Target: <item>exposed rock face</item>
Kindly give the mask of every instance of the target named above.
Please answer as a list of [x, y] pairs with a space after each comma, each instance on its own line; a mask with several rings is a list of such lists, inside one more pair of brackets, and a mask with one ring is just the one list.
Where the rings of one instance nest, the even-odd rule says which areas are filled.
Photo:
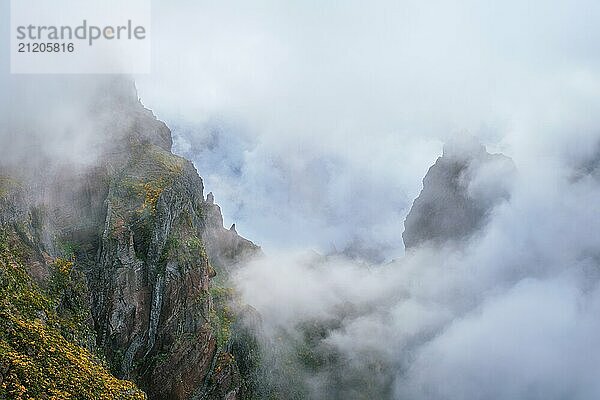
[[225, 302], [214, 305], [211, 278], [260, 250], [256, 245], [224, 227], [221, 212], [212, 195], [204, 199], [202, 180], [190, 162], [171, 153], [172, 140], [169, 129], [140, 104], [132, 86], [117, 85], [106, 90], [114, 94], [98, 104], [97, 115], [108, 138], [96, 164], [82, 171], [54, 171], [55, 177], [35, 185], [28, 200], [10, 197], [10, 201], [0, 199], [0, 222], [10, 222], [15, 215], [33, 214], [40, 209], [39, 235], [34, 246], [52, 256], [61, 255], [65, 242], [73, 250], [74, 268], [85, 275], [97, 347], [104, 352], [114, 374], [134, 381], [154, 399], [226, 398], [239, 399], [248, 397], [238, 365], [229, 351], [231, 336], [219, 310]]
[[223, 228], [223, 219], [220, 207], [214, 203], [214, 197], [209, 195], [205, 204], [206, 228], [202, 237], [206, 245], [206, 250], [212, 264], [217, 268], [221, 269], [225, 272], [229, 272], [237, 263], [248, 258], [257, 252], [260, 249], [250, 241], [238, 235], [234, 224], [228, 229]]
[[509, 183], [515, 170], [513, 161], [502, 154], [491, 154], [486, 151], [485, 147], [473, 141], [445, 145], [443, 154], [429, 170], [423, 180], [423, 188], [420, 194], [415, 200], [405, 221], [405, 230], [402, 236], [406, 250], [427, 243], [442, 243], [450, 241], [456, 241], [467, 238], [485, 225], [488, 215], [497, 204], [509, 197]]
[[84, 276], [79, 270], [75, 270], [71, 258], [50, 256], [42, 244], [41, 216], [35, 208], [27, 209], [26, 190], [20, 183], [4, 175], [0, 179], [0, 270], [0, 398], [94, 398], [145, 399], [146, 395], [131, 382], [119, 380], [112, 375], [96, 356], [95, 335], [91, 328], [91, 310]]
[[23, 220], [26, 215], [26, 210], [22, 191], [18, 187], [18, 183], [8, 176], [4, 176], [0, 175], [0, 225], [4, 225]]

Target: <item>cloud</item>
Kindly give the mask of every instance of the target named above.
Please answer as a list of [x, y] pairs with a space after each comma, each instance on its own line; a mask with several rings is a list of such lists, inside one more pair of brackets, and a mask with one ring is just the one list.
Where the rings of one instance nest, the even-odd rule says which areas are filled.
[[[312, 348], [318, 354], [326, 349], [345, 361], [325, 363], [315, 373], [302, 359], [289, 355], [283, 360], [296, 363], [295, 375], [301, 376], [305, 385], [315, 385], [314, 376], [321, 378], [311, 398], [327, 398], [332, 386], [335, 393], [352, 390], [365, 396], [377, 380], [388, 375], [393, 382], [392, 398], [433, 399], [594, 398], [600, 389], [593, 379], [593, 365], [600, 357], [595, 337], [599, 287], [600, 244], [597, 233], [600, 192], [598, 181], [591, 177], [575, 182], [564, 178], [564, 170], [552, 168], [554, 160], [539, 166], [545, 176], [532, 185], [530, 171], [521, 170], [514, 182], [510, 201], [497, 205], [485, 230], [459, 246], [425, 246], [392, 263], [368, 268], [347, 259], [333, 258], [316, 262], [293, 258], [286, 254], [274, 254], [272, 258], [257, 261], [240, 271], [236, 281], [244, 299], [261, 313], [267, 342], [277, 337], [291, 338], [283, 344], [295, 352], [308, 331], [305, 324], [315, 324], [325, 330]], [[373, 369], [373, 359], [385, 368], [376, 374]], [[339, 374], [355, 376], [354, 380], [338, 381]]]
[[[478, 137], [494, 151], [502, 150], [520, 165], [572, 147], [587, 148], [599, 121], [594, 111], [600, 95], [596, 23], [600, 8], [593, 0], [567, 4], [556, 1], [485, 3], [472, 1], [427, 3], [382, 1], [368, 5], [357, 1], [284, 5], [274, 1], [263, 1], [257, 6], [238, 1], [219, 4], [204, 2], [153, 3], [153, 74], [136, 78], [142, 99], [173, 127], [178, 142], [199, 142], [211, 136], [221, 138], [216, 157], [205, 150], [184, 153], [200, 165], [209, 190], [214, 191], [229, 223], [236, 222], [240, 232], [263, 244], [266, 249], [311, 247], [325, 252], [333, 246], [340, 250], [353, 243], [382, 254], [388, 260], [401, 255], [402, 220], [420, 189], [420, 179], [440, 153], [442, 143], [464, 131]], [[569, 141], [561, 132], [570, 131]]]
[[[236, 281], [245, 301], [261, 313], [266, 342], [272, 345], [274, 361], [284, 372], [291, 364], [293, 373], [274, 379], [285, 387], [305, 387], [310, 398], [356, 398], [358, 392], [376, 398], [594, 398], [599, 392], [591, 377], [598, 347], [593, 338], [598, 279], [598, 181], [581, 173], [581, 165], [594, 159], [599, 138], [600, 72], [597, 48], [599, 4], [584, 0], [575, 2], [443, 2], [311, 3], [288, 5], [266, 1], [258, 9], [245, 3], [160, 5], [153, 76], [138, 78], [142, 98], [167, 121], [174, 121], [178, 150], [192, 158], [224, 209], [226, 219], [237, 222], [241, 232], [263, 244], [268, 256], [241, 270]], [[484, 230], [459, 247], [426, 247], [402, 258], [401, 224], [420, 188], [422, 176], [440, 154], [444, 141], [464, 133], [478, 137], [492, 152], [501, 151], [513, 159], [519, 173], [506, 179], [503, 164], [477, 171], [469, 187], [470, 195], [483, 201], [496, 196], [499, 189], [511, 191], [510, 201], [496, 205]], [[391, 263], [371, 267], [339, 256], [310, 261], [296, 255], [299, 248], [329, 249], [332, 243], [339, 251], [350, 243], [372, 262], [371, 250]], [[320, 369], [296, 356], [307, 339], [313, 354], [331, 360]]]
[[587, 295], [581, 293], [576, 282], [572, 282], [568, 276], [545, 281], [533, 280], [523, 280], [503, 295], [490, 297], [478, 311], [460, 320], [453, 322], [445, 331], [421, 349], [406, 376], [397, 382], [398, 395], [402, 398], [434, 399], [438, 398], [455, 399], [546, 399], [561, 398], [584, 399], [597, 397], [600, 392], [600, 388], [593, 376], [594, 367], [600, 360], [600, 353], [594, 350], [598, 345], [596, 333], [599, 327], [594, 315], [598, 310], [598, 289]]
[[[231, 223], [236, 221], [240, 232], [263, 245], [268, 255], [241, 270], [235, 281], [245, 301], [261, 313], [265, 338], [272, 346], [275, 367], [292, 361], [294, 375], [274, 376], [280, 382], [306, 387], [313, 398], [351, 398], [364, 389], [381, 397], [425, 399], [448, 398], [597, 398], [600, 390], [593, 374], [600, 355], [597, 339], [600, 191], [597, 179], [574, 170], [596, 155], [599, 133], [600, 77], [597, 24], [600, 5], [593, 1], [538, 1], [525, 3], [511, 0], [496, 4], [477, 2], [345, 2], [286, 4], [270, 0], [259, 3], [154, 2], [153, 74], [136, 77], [142, 100], [174, 129], [177, 151], [191, 157]], [[425, 247], [402, 258], [401, 225], [426, 171], [441, 152], [443, 142], [464, 132], [477, 136], [493, 151], [501, 150], [513, 158], [519, 173], [509, 181], [510, 199], [494, 208], [487, 227], [460, 247]], [[2, 162], [36, 160], [37, 154], [86, 161], [97, 137], [89, 134], [87, 96], [97, 85], [87, 77], [11, 77], [4, 59], [2, 72], [0, 154]], [[330, 249], [357, 243], [384, 259], [397, 261], [370, 266], [339, 256], [325, 258], [297, 255], [298, 248]], [[503, 167], [478, 172], [469, 190], [485, 201], [502, 184]], [[309, 355], [326, 355], [324, 367], [307, 368], [296, 352], [309, 335]], [[37, 152], [28, 152], [31, 143], [37, 143]]]

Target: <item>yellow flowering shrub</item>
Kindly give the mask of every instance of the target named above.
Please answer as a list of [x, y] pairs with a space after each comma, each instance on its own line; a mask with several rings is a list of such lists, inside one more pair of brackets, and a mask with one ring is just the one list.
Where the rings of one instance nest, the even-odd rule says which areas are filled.
[[[54, 300], [51, 294], [34, 282], [28, 274], [23, 262], [26, 249], [20, 248], [17, 240], [10, 240], [6, 231], [0, 228], [0, 398], [21, 399], [146, 399], [145, 394], [129, 381], [120, 380], [110, 374], [103, 364], [88, 350], [65, 338], [61, 333], [63, 320], [56, 313]], [[73, 261], [58, 258], [53, 265], [59, 275], [69, 276], [73, 267]]]

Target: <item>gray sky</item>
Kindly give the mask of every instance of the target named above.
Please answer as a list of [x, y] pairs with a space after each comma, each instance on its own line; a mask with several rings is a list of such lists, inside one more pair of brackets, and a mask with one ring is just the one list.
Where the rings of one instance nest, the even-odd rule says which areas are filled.
[[[363, 363], [365, 354], [383, 359], [393, 377], [395, 398], [428, 399], [590, 399], [600, 395], [595, 373], [600, 356], [597, 337], [599, 293], [598, 256], [600, 187], [596, 178], [572, 181], [577, 166], [598, 150], [600, 122], [599, 3], [592, 1], [414, 2], [376, 2], [228, 3], [218, 6], [204, 2], [156, 6], [156, 31], [154, 75], [137, 79], [142, 99], [176, 129], [178, 149], [194, 159], [209, 188], [223, 206], [227, 222], [238, 221], [238, 230], [265, 246], [268, 256], [241, 271], [236, 281], [245, 301], [260, 311], [267, 337], [298, 336], [298, 322], [332, 318], [347, 304], [370, 311], [347, 318], [322, 341], [348, 357], [347, 372]], [[461, 248], [425, 248], [382, 268], [366, 269], [347, 260], [331, 260], [319, 268], [290, 249], [341, 247], [357, 236], [389, 259], [402, 254], [402, 221], [427, 169], [440, 153], [443, 141], [465, 134], [476, 136], [493, 151], [502, 151], [514, 159], [518, 171], [509, 201], [496, 209], [487, 228]], [[329, 377], [306, 375], [304, 381], [316, 387], [315, 398], [323, 398]], [[492, 177], [478, 181], [478, 190], [494, 192], [496, 181]]]
[[[509, 1], [495, 2], [469, 1], [457, 2], [244, 2], [164, 1], [153, 3], [153, 74], [135, 77], [142, 101], [175, 130], [176, 150], [192, 158], [224, 211], [227, 223], [237, 222], [238, 231], [263, 246], [268, 256], [243, 269], [235, 280], [244, 300], [260, 311], [267, 333], [282, 331], [297, 334], [297, 323], [310, 318], [328, 318], [347, 303], [372, 311], [347, 319], [324, 340], [359, 364], [364, 350], [378, 355], [391, 367], [397, 399], [587, 399], [600, 397], [597, 373], [599, 359], [600, 259], [600, 187], [598, 175], [574, 180], [578, 167], [597, 152], [600, 135], [599, 3], [595, 1]], [[347, 260], [332, 259], [320, 270], [291, 250], [342, 248], [356, 238], [388, 259], [402, 254], [402, 221], [426, 171], [441, 151], [443, 141], [465, 134], [475, 135], [493, 151], [502, 151], [513, 158], [518, 169], [509, 201], [496, 208], [486, 229], [460, 248], [424, 248], [387, 266], [370, 269]], [[32, 137], [46, 144], [47, 151], [86, 159], [89, 145], [98, 139], [86, 107], [87, 95], [95, 86], [82, 77], [10, 77], [5, 57], [0, 60], [2, 144], [15, 137], [26, 147]], [[496, 179], [486, 177], [477, 182], [479, 194], [495, 191]], [[0, 148], [1, 157], [29, 156], [29, 152], [7, 154]], [[7, 17], [7, 0], [0, 7]], [[1, 34], [8, 33], [4, 17]]]
[[593, 1], [421, 2], [417, 1], [341, 2], [230, 2], [180, 1], [153, 3], [153, 75], [136, 77], [141, 99], [176, 130], [178, 150], [194, 159], [207, 185], [223, 207], [227, 223], [237, 222], [239, 231], [267, 247], [310, 247], [322, 250], [340, 248], [357, 236], [375, 247], [385, 247], [388, 258], [401, 252], [402, 221], [427, 169], [441, 152], [441, 144], [451, 137], [467, 133], [478, 137], [492, 150], [501, 150], [514, 157], [517, 164], [529, 162], [534, 152], [560, 151], [564, 146], [559, 130], [569, 127], [571, 136], [583, 136], [582, 143], [598, 121], [592, 112], [600, 96], [598, 50], [600, 5]]
[[[514, 158], [518, 167], [537, 163], [536, 157], [575, 155], [592, 149], [600, 94], [599, 30], [595, 28], [600, 12], [597, 1], [574, 1], [435, 2], [401, 1], [358, 2], [200, 1], [153, 1], [153, 74], [135, 77], [142, 101], [174, 129], [177, 151], [193, 159], [205, 181], [223, 207], [226, 223], [236, 222], [241, 233], [269, 249], [310, 247], [321, 251], [340, 250], [357, 238], [389, 259], [402, 253], [402, 221], [420, 188], [422, 176], [441, 152], [442, 143], [457, 135], [475, 135], [493, 151], [502, 151]], [[2, 86], [12, 88], [0, 94], [0, 104], [8, 116], [19, 98], [30, 108], [33, 97], [56, 93], [56, 87], [78, 92], [68, 77], [17, 77], [8, 75], [8, 58], [1, 59]], [[8, 1], [3, 1], [1, 32], [8, 38]], [[87, 144], [84, 139], [66, 143], [74, 150]], [[2, 40], [3, 52], [9, 51]]]

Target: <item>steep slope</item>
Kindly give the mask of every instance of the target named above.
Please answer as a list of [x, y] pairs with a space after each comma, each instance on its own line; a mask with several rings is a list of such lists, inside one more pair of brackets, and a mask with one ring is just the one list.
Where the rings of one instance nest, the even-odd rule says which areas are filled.
[[28, 240], [38, 253], [48, 255], [24, 266], [29, 275], [36, 278], [42, 286], [48, 283], [48, 273], [36, 273], [35, 269], [50, 270], [50, 259], [64, 258], [72, 261], [72, 272], [82, 276], [94, 347], [100, 350], [116, 376], [134, 381], [153, 399], [225, 398], [240, 399], [250, 395], [244, 381], [247, 371], [241, 371], [231, 351], [233, 338], [231, 330], [236, 314], [226, 310], [232, 295], [227, 294], [225, 281], [221, 282], [221, 291], [211, 285], [211, 278], [220, 273], [224, 276], [228, 267], [258, 252], [259, 247], [224, 228], [218, 206], [204, 198], [202, 180], [191, 163], [171, 153], [171, 138], [169, 129], [140, 104], [132, 85], [118, 81], [109, 84], [106, 89], [110, 96], [102, 96], [92, 113], [96, 130], [107, 136], [93, 163], [77, 170], [66, 165], [49, 164], [45, 171], [23, 174], [4, 168], [7, 179], [19, 179], [27, 189], [22, 198], [0, 203], [0, 220], [7, 221], [17, 214], [36, 220], [35, 231]]
[[[448, 242], [455, 242], [469, 237], [484, 225], [491, 210], [500, 202], [508, 198], [509, 192], [507, 183], [516, 171], [512, 160], [501, 154], [491, 154], [486, 151], [485, 147], [472, 140], [449, 144], [444, 147], [444, 153], [428, 171], [423, 180], [423, 189], [415, 200], [405, 221], [405, 230], [402, 235], [406, 250], [428, 243], [437, 244]], [[486, 187], [481, 186], [484, 181]]]
[[35, 221], [27, 216], [14, 200], [22, 200], [19, 189], [12, 186], [10, 180], [4, 177], [0, 183], [0, 202], [3, 211], [0, 220], [0, 398], [22, 399], [39, 398], [69, 399], [74, 398], [119, 399], [143, 399], [147, 397], [133, 383], [119, 380], [112, 376], [99, 356], [95, 353], [94, 336], [88, 324], [91, 317], [87, 304], [85, 282], [80, 272], [74, 270], [72, 261], [64, 258], [53, 258], [43, 252], [35, 245], [34, 228]]

